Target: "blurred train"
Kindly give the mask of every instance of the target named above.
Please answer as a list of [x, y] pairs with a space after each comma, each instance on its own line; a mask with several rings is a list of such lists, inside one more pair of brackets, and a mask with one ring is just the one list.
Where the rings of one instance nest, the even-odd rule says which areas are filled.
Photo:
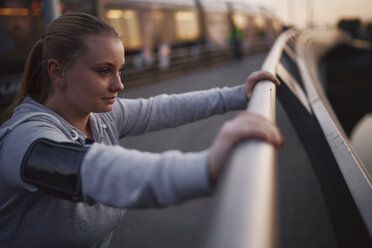
[[[239, 50], [234, 51], [243, 54], [244, 50], [257, 43], [272, 43], [283, 28], [279, 19], [267, 8], [247, 5], [246, 1], [240, 0], [88, 0], [84, 1], [72, 0], [60, 0], [61, 14], [75, 11], [84, 12], [96, 15], [107, 21], [121, 34], [125, 49], [128, 66], [140, 68], [160, 63], [163, 69], [169, 67], [171, 62], [170, 56], [180, 56], [185, 53], [198, 56], [201, 50], [208, 48], [225, 48], [238, 43]], [[43, 9], [41, 0], [0, 0], [0, 103], [5, 102], [14, 95], [18, 87], [28, 52], [36, 40], [42, 36], [43, 26]]]
[[271, 12], [264, 8], [255, 8], [242, 1], [204, 0], [164, 0], [152, 1], [148, 0], [132, 1], [102, 0], [98, 14], [115, 27], [119, 32], [123, 34], [122, 38], [125, 45], [127, 55], [136, 54], [141, 53], [146, 63], [152, 63], [156, 52], [177, 52], [179, 48], [199, 46], [229, 46], [233, 37], [233, 32], [238, 32], [234, 39], [238, 39], [244, 47], [248, 47], [254, 42], [272, 42], [281, 30], [281, 23]]

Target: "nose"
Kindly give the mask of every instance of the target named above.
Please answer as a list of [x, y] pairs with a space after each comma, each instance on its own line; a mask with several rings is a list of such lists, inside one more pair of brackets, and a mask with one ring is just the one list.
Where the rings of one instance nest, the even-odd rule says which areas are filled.
[[110, 85], [110, 90], [114, 92], [116, 91], [120, 91], [124, 90], [124, 86], [122, 82], [121, 83], [121, 79], [120, 76], [116, 76], [112, 81]]

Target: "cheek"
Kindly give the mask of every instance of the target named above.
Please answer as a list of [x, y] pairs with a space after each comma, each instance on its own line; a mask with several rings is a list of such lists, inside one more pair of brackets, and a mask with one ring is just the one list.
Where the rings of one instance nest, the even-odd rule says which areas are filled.
[[95, 102], [96, 100], [101, 98], [105, 96], [107, 92], [107, 90], [104, 83], [104, 80], [95, 78], [94, 77], [90, 78], [83, 77], [85, 78], [81, 78], [81, 80], [77, 85], [75, 89], [76, 93], [81, 100], [81, 101], [90, 102]]
[[69, 87], [78, 92], [75, 93], [84, 93], [90, 91], [92, 87], [90, 86], [92, 86], [91, 82], [93, 81], [91, 75], [86, 73], [83, 70], [81, 73], [77, 72], [71, 73], [69, 78], [68, 79], [68, 83]]
[[94, 100], [92, 97], [101, 97], [105, 95], [107, 91], [108, 80], [106, 80], [87, 68], [80, 67], [80, 69], [77, 69], [70, 72], [68, 79], [68, 84], [72, 84], [69, 87], [72, 94], [79, 98], [88, 101]]

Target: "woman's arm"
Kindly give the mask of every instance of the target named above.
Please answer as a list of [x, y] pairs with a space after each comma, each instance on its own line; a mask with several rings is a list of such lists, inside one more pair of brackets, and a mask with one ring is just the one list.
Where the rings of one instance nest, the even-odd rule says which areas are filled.
[[232, 150], [240, 141], [248, 139], [261, 139], [281, 148], [283, 144], [283, 139], [276, 125], [256, 114], [247, 112], [243, 112], [234, 119], [225, 123], [220, 130], [209, 151], [197, 153], [182, 153], [174, 151], [157, 154], [140, 152], [126, 149], [118, 146], [112, 147], [96, 144], [88, 151], [82, 166], [82, 186], [85, 197], [110, 205], [121, 207], [138, 207], [163, 206], [179, 202], [196, 197], [206, 195], [219, 179]]
[[85, 201], [89, 203], [99, 202], [110, 206], [130, 208], [135, 207], [151, 207], [164, 206], [207, 194], [210, 192], [209, 178], [207, 164], [207, 152], [189, 153], [183, 153], [176, 151], [170, 151], [160, 154], [148, 153], [125, 149], [119, 146], [112, 146], [95, 143], [91, 146], [84, 146], [72, 143], [57, 129], [51, 125], [41, 122], [28, 122], [20, 125], [11, 132], [3, 144], [0, 159], [0, 175], [9, 186], [22, 191], [26, 190], [31, 192], [42, 191], [56, 197], [76, 201]]
[[[282, 145], [282, 139], [279, 132], [275, 126], [256, 114], [243, 112], [231, 121], [227, 122], [221, 129], [209, 151], [194, 153], [182, 153], [173, 151], [157, 154], [125, 149], [119, 146], [109, 146], [97, 143], [83, 149], [77, 149], [75, 144], [69, 143], [62, 139], [62, 143], [41, 141], [35, 145], [23, 146], [16, 157], [12, 155], [17, 153], [16, 142], [5, 146], [14, 161], [8, 160], [6, 166], [2, 163], [2, 176], [13, 186], [22, 188], [33, 192], [40, 190], [55, 196], [75, 200], [83, 200], [89, 203], [97, 202], [116, 207], [132, 208], [165, 206], [208, 194], [220, 176], [221, 172], [226, 165], [227, 158], [235, 145], [241, 140], [250, 138], [266, 140], [278, 147]], [[51, 178], [39, 177], [44, 173], [63, 181], [48, 180]], [[26, 145], [36, 137], [26, 135]], [[12, 138], [18, 137], [17, 132], [13, 132]], [[66, 174], [66, 169], [74, 175]], [[21, 131], [21, 127], [12, 131]], [[49, 145], [50, 151], [46, 151]], [[47, 158], [52, 155], [53, 159]], [[35, 168], [37, 173], [33, 174]]]
[[120, 99], [113, 111], [118, 127], [120, 137], [141, 134], [147, 132], [176, 126], [202, 119], [217, 114], [221, 114], [233, 110], [244, 109], [246, 106], [246, 98], [243, 85], [238, 87], [220, 89], [216, 88], [208, 90], [169, 95], [164, 94], [146, 99]]
[[127, 99], [121, 99], [114, 109], [113, 113], [116, 117], [120, 137], [131, 135], [141, 134], [147, 132], [176, 126], [202, 119], [217, 114], [221, 114], [233, 110], [240, 110], [246, 108], [247, 102], [250, 98], [256, 83], [262, 80], [269, 80], [279, 85], [278, 81], [271, 73], [263, 71], [258, 71], [251, 74], [247, 79], [244, 85], [228, 88], [226, 87], [221, 89], [217, 88], [180, 94], [167, 95], [165, 94], [145, 99], [137, 99], [133, 100]]
[[153, 207], [164, 206], [184, 201], [193, 198], [208, 195], [211, 190], [207, 160], [208, 152], [184, 153], [177, 151], [169, 151], [162, 153], [155, 153], [141, 152], [134, 150], [125, 149], [119, 146], [107, 146], [95, 143], [89, 150], [84, 159], [81, 169], [82, 190], [84, 199], [88, 202], [100, 202], [110, 206], [130, 208]]

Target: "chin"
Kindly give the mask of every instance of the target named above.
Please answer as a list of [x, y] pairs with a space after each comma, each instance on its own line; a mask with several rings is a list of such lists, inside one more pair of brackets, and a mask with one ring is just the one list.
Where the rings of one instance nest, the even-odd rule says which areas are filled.
[[101, 106], [98, 108], [97, 108], [93, 111], [91, 112], [98, 113], [103, 113], [112, 111], [113, 107], [113, 105], [107, 105], [105, 106]]
[[114, 106], [108, 106], [106, 108], [102, 109], [103, 110], [99, 112], [101, 113], [108, 112], [112, 111], [113, 107]]

